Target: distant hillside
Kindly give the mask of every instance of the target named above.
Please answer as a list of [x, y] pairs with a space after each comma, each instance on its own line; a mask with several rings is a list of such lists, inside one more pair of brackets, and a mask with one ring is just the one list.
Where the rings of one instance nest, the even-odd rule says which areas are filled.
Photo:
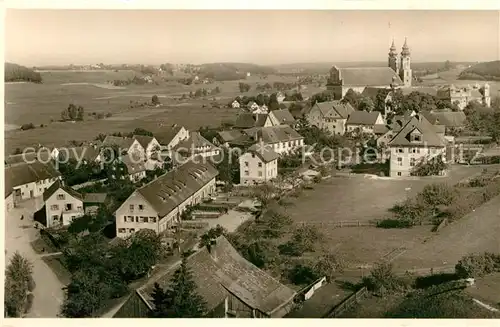
[[244, 63], [207, 63], [199, 66], [199, 76], [205, 78], [209, 78], [220, 81], [227, 80], [232, 80], [245, 79], [247, 72], [254, 74], [261, 74], [265, 75], [272, 74], [276, 73], [276, 70], [270, 67], [262, 66], [254, 64]]
[[40, 73], [36, 72], [29, 68], [12, 63], [5, 63], [5, 73], [4, 82], [25, 82], [42, 83], [42, 78]]
[[480, 63], [466, 69], [459, 75], [458, 79], [463, 80], [479, 80], [496, 81], [500, 81], [500, 61], [492, 61], [490, 62], [486, 62]]

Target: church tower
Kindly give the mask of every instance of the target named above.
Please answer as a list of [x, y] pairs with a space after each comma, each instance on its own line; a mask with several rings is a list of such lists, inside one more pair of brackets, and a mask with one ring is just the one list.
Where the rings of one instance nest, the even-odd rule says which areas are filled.
[[390, 50], [388, 54], [388, 66], [392, 69], [399, 75], [399, 63], [398, 61], [396, 48], [393, 40], [391, 45]]
[[405, 42], [402, 48], [401, 56], [400, 60], [401, 60], [399, 73], [401, 80], [402, 80], [405, 87], [410, 87], [412, 82], [412, 73], [410, 65], [411, 60], [410, 59], [411, 53], [410, 55], [410, 50], [407, 44], [407, 40], [405, 37]]

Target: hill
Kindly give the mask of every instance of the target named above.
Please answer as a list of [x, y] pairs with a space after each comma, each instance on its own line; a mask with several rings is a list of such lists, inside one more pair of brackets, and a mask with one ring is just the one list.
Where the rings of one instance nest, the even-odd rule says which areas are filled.
[[479, 63], [473, 66], [466, 69], [459, 75], [458, 80], [477, 80], [496, 81], [500, 81], [500, 59], [499, 61], [495, 61]]
[[266, 75], [272, 74], [276, 73], [276, 70], [270, 67], [262, 66], [254, 64], [246, 63], [207, 63], [199, 66], [199, 74], [204, 78], [210, 78], [219, 81], [244, 79], [247, 73], [259, 75], [259, 74]]
[[5, 63], [5, 71], [4, 82], [25, 82], [42, 83], [42, 78], [40, 74], [29, 68], [19, 65], [12, 63]]

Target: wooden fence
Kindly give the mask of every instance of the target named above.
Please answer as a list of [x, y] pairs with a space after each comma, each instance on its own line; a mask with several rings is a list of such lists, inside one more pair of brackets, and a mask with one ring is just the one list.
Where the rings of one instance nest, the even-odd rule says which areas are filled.
[[305, 301], [311, 298], [314, 294], [316, 290], [317, 290], [326, 284], [326, 277], [321, 277], [309, 285], [298, 291], [296, 296], [295, 299], [299, 301]]
[[[302, 226], [309, 226], [314, 225], [312, 226], [340, 228], [349, 227], [377, 227], [379, 222], [383, 220], [360, 221], [362, 220], [350, 220], [348, 221], [305, 221], [297, 223]], [[424, 221], [419, 224], [422, 225], [436, 225], [431, 221]]]
[[367, 296], [368, 292], [367, 288], [365, 287], [364, 287], [352, 294], [344, 300], [339, 304], [333, 308], [330, 312], [326, 314], [323, 318], [334, 318], [338, 317], [345, 312], [350, 309], [353, 305], [357, 304]]

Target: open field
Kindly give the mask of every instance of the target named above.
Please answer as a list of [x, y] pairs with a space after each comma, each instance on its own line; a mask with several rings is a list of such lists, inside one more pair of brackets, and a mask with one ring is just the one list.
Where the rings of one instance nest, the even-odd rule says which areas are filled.
[[491, 252], [500, 253], [500, 196], [497, 196], [470, 214], [453, 223], [434, 235], [431, 239], [410, 249], [393, 262], [396, 268], [406, 269], [414, 267], [437, 267], [445, 265], [454, 265], [465, 255], [472, 253]]
[[474, 298], [487, 303], [500, 310], [500, 271], [480, 278], [477, 278], [474, 286], [467, 289], [467, 292]]
[[[321, 222], [333, 222], [350, 220], [369, 221], [375, 219], [383, 219], [387, 217], [387, 210], [399, 201], [403, 201], [408, 196], [412, 196], [421, 191], [425, 185], [437, 182], [455, 183], [462, 179], [482, 171], [482, 166], [461, 166], [455, 165], [448, 176], [441, 178], [424, 178], [412, 180], [402, 180], [374, 179], [366, 178], [362, 175], [350, 177], [336, 177], [314, 186], [314, 190], [304, 192], [294, 206], [288, 210], [291, 217], [298, 222], [316, 221]], [[411, 187], [409, 191], [404, 190]]]

